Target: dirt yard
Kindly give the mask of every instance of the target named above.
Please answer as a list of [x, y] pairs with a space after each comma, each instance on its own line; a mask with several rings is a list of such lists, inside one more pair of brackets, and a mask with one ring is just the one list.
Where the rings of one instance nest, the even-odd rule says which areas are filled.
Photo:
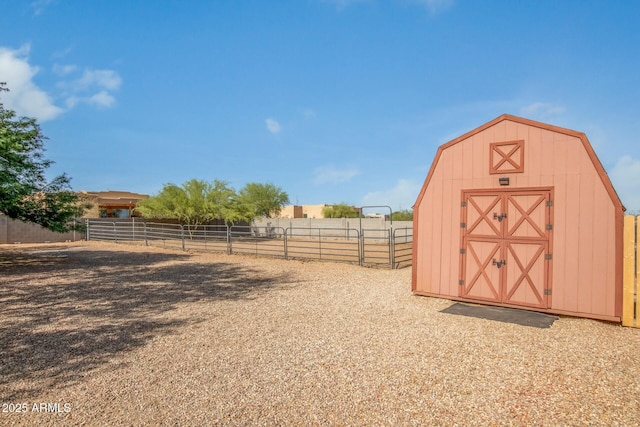
[[70, 244], [0, 246], [0, 425], [458, 425], [637, 425], [640, 421], [640, 330], [591, 320], [560, 317], [548, 330], [440, 313], [451, 301], [413, 296], [410, 291], [411, 269], [389, 270], [326, 262], [307, 262], [222, 254], [200, 254], [130, 245], [87, 242]]

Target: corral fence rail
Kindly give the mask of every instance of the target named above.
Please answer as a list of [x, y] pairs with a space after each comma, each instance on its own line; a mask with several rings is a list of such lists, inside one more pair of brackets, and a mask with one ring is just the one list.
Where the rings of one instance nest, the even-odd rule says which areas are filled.
[[141, 243], [150, 246], [157, 246], [185, 250], [208, 251], [224, 253], [277, 257], [285, 259], [303, 259], [342, 262], [371, 266], [378, 266], [396, 269], [411, 266], [413, 233], [410, 227], [382, 229], [370, 229], [362, 230], [351, 228], [288, 227], [245, 225], [188, 225], [150, 222], [133, 219], [122, 220], [100, 219], [88, 219], [86, 223], [86, 240]]

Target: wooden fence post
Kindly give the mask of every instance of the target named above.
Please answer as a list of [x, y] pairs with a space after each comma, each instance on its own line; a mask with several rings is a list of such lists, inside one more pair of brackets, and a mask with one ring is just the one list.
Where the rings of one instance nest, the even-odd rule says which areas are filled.
[[623, 267], [623, 301], [622, 326], [640, 327], [640, 304], [638, 304], [638, 274], [640, 271], [640, 259], [637, 248], [638, 238], [638, 228], [637, 223], [638, 217], [633, 215], [625, 215], [624, 220], [624, 247], [623, 252], [624, 256]]

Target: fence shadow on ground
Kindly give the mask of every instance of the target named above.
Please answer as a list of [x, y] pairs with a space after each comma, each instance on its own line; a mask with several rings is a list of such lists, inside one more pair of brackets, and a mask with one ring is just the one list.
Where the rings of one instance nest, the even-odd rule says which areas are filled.
[[137, 349], [154, 337], [175, 333], [177, 329], [200, 320], [184, 314], [168, 314], [183, 303], [254, 298], [274, 288], [295, 285], [293, 279], [285, 274], [272, 276], [238, 264], [215, 262], [197, 263], [187, 254], [163, 254], [147, 252], [103, 251], [86, 248], [29, 252], [19, 251], [0, 251], [0, 269], [2, 276], [0, 288], [0, 397], [4, 402], [35, 398], [42, 393], [82, 381], [88, 372], [105, 366], [120, 354]]

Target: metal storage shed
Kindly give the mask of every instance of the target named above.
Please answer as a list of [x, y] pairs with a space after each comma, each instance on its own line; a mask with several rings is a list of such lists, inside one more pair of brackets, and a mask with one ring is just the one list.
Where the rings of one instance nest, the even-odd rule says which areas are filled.
[[585, 134], [579, 132], [509, 115], [503, 115], [439, 147], [414, 207], [412, 287], [414, 294], [606, 320], [621, 321], [622, 285], [623, 206]]

